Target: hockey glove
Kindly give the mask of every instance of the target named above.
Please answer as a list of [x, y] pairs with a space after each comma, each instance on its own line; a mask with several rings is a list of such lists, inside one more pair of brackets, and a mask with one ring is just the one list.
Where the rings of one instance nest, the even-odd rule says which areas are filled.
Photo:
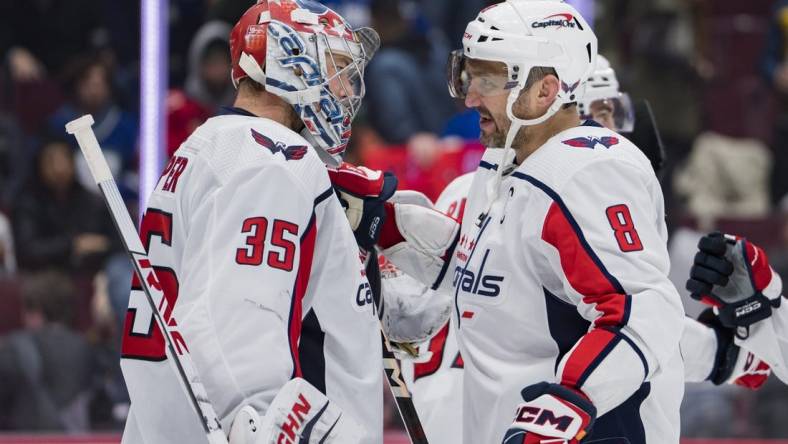
[[329, 176], [336, 193], [343, 207], [358, 244], [362, 248], [369, 250], [377, 243], [386, 217], [386, 211], [383, 204], [396, 192], [398, 180], [393, 174], [354, 166], [348, 163], [342, 163], [337, 169], [328, 168]]
[[265, 416], [261, 418], [255, 409], [249, 405], [242, 407], [235, 415], [229, 434], [229, 444], [268, 444], [296, 442], [306, 444], [356, 444], [362, 441], [363, 429], [347, 412], [343, 412], [337, 404], [332, 402], [316, 388], [301, 378], [296, 377], [283, 386], [268, 406]]
[[734, 384], [754, 390], [762, 386], [766, 381], [771, 373], [770, 365], [758, 358], [752, 353], [739, 347], [734, 340], [734, 329], [725, 327], [711, 309], [707, 309], [699, 316], [698, 321], [712, 328], [715, 332], [718, 346], [713, 369], [707, 379], [717, 385], [726, 384]]
[[780, 307], [782, 284], [779, 276], [770, 268], [765, 251], [745, 239], [715, 232], [701, 238], [698, 247], [700, 251], [696, 254], [686, 286], [693, 298], [713, 306], [724, 326], [737, 329], [736, 333], [741, 338], [747, 338], [749, 326], [771, 316], [773, 308]]
[[597, 410], [584, 394], [568, 387], [552, 383], [542, 382], [522, 389], [521, 395], [525, 401], [517, 407], [514, 421], [506, 433], [502, 444], [578, 443], [588, 434], [595, 420]]

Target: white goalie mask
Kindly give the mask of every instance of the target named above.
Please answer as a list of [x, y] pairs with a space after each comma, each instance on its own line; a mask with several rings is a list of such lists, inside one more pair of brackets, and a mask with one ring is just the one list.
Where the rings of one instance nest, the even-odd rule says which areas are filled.
[[342, 17], [322, 4], [311, 0], [262, 0], [247, 11], [235, 27], [231, 35], [231, 52], [233, 63], [233, 80], [236, 85], [243, 77], [249, 77], [291, 105], [306, 126], [302, 134], [315, 148], [324, 162], [331, 166], [339, 165], [350, 138], [352, 121], [358, 111], [365, 92], [363, 79], [364, 69], [381, 42], [376, 32], [370, 28], [352, 29]]

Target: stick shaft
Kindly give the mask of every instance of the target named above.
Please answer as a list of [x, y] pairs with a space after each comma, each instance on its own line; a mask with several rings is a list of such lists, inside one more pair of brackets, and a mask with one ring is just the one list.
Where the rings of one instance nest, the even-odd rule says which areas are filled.
[[[381, 324], [380, 333], [381, 332], [383, 365], [387, 383], [396, 402], [398, 411], [402, 420], [411, 443], [416, 444], [428, 444], [427, 438], [409, 390], [403, 378], [400, 363], [394, 354]], [[366, 272], [375, 303], [378, 315], [381, 316], [383, 308], [381, 279], [376, 248], [373, 247], [368, 254], [366, 268]]]
[[156, 322], [165, 340], [170, 361], [200, 420], [210, 444], [227, 444], [227, 439], [221, 429], [220, 423], [191, 358], [185, 340], [178, 330], [176, 320], [171, 316], [165, 319], [168, 305], [157, 276], [144, 248], [97, 141], [91, 126], [93, 119], [88, 115], [67, 123], [66, 130], [75, 136], [93, 177], [102, 193], [116, 227], [151, 308]]

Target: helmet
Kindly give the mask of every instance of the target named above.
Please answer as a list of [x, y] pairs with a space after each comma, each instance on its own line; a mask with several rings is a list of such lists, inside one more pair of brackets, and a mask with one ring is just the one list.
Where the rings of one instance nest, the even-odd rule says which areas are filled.
[[311, 0], [260, 0], [245, 13], [231, 31], [230, 42], [233, 82], [236, 87], [241, 79], [248, 77], [265, 87], [267, 91], [280, 97], [292, 106], [305, 125], [302, 135], [313, 145], [324, 162], [333, 166], [338, 166], [350, 138], [352, 120], [358, 111], [364, 94], [363, 70], [379, 46], [379, 36], [370, 28], [352, 29], [342, 17], [327, 7]]
[[[483, 9], [475, 19], [467, 25], [463, 38], [463, 49], [452, 52], [448, 65], [449, 90], [453, 97], [464, 98], [470, 83], [470, 78], [464, 69], [466, 58], [499, 62], [505, 65], [506, 81], [501, 85], [509, 92], [507, 114], [512, 122], [511, 139], [522, 125], [535, 125], [548, 119], [565, 104], [575, 102], [583, 96], [587, 79], [594, 69], [597, 50], [597, 40], [589, 25], [572, 6], [559, 0], [508, 0]], [[549, 67], [554, 68], [561, 83], [561, 88], [554, 103], [544, 116], [529, 120], [519, 119], [512, 113], [512, 106], [525, 86], [530, 70], [535, 67]]]
[[578, 103], [578, 111], [581, 117], [587, 119], [599, 120], [602, 113], [601, 118], [610, 122], [607, 126], [612, 126], [612, 130], [623, 133], [629, 133], [633, 131], [635, 122], [635, 116], [634, 107], [630, 97], [627, 93], [621, 93], [616, 74], [609, 62], [604, 56], [598, 54], [595, 71], [589, 78], [584, 96]]
[[[466, 70], [466, 61], [470, 59], [492, 62], [499, 67], [491, 78], [479, 78], [474, 82], [479, 86], [480, 94], [508, 93], [506, 111], [511, 124], [507, 134], [503, 153], [495, 177], [487, 186], [488, 202], [487, 212], [497, 197], [504, 169], [508, 167], [514, 139], [521, 127], [538, 124], [550, 118], [566, 104], [580, 100], [584, 94], [588, 77], [593, 71], [596, 62], [597, 40], [589, 25], [573, 7], [559, 0], [509, 0], [484, 8], [474, 20], [467, 25], [462, 41], [463, 49], [451, 52], [447, 66], [449, 93], [456, 98], [464, 98], [474, 81], [472, 70]], [[554, 68], [561, 87], [553, 103], [543, 116], [532, 119], [521, 119], [514, 115], [513, 106], [524, 89], [531, 70], [536, 67]]]

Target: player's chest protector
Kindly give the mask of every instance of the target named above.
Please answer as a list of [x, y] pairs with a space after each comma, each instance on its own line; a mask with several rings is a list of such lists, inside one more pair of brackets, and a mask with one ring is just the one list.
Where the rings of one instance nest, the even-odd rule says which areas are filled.
[[[533, 214], [531, 218], [527, 213], [540, 206], [540, 192], [516, 177], [505, 177], [499, 188], [498, 197], [485, 215], [488, 206], [486, 192], [487, 181], [494, 177], [495, 170], [480, 168], [472, 186], [462, 224], [462, 230], [455, 253], [455, 265], [452, 274], [455, 297], [455, 313], [463, 353], [475, 362], [493, 361], [520, 362], [527, 365], [554, 363], [558, 350], [549, 334], [545, 304], [544, 276], [539, 276], [541, 269], [548, 266], [531, 263], [537, 255], [530, 254], [535, 242], [539, 242], [543, 214]], [[542, 369], [552, 367], [539, 365]]]

